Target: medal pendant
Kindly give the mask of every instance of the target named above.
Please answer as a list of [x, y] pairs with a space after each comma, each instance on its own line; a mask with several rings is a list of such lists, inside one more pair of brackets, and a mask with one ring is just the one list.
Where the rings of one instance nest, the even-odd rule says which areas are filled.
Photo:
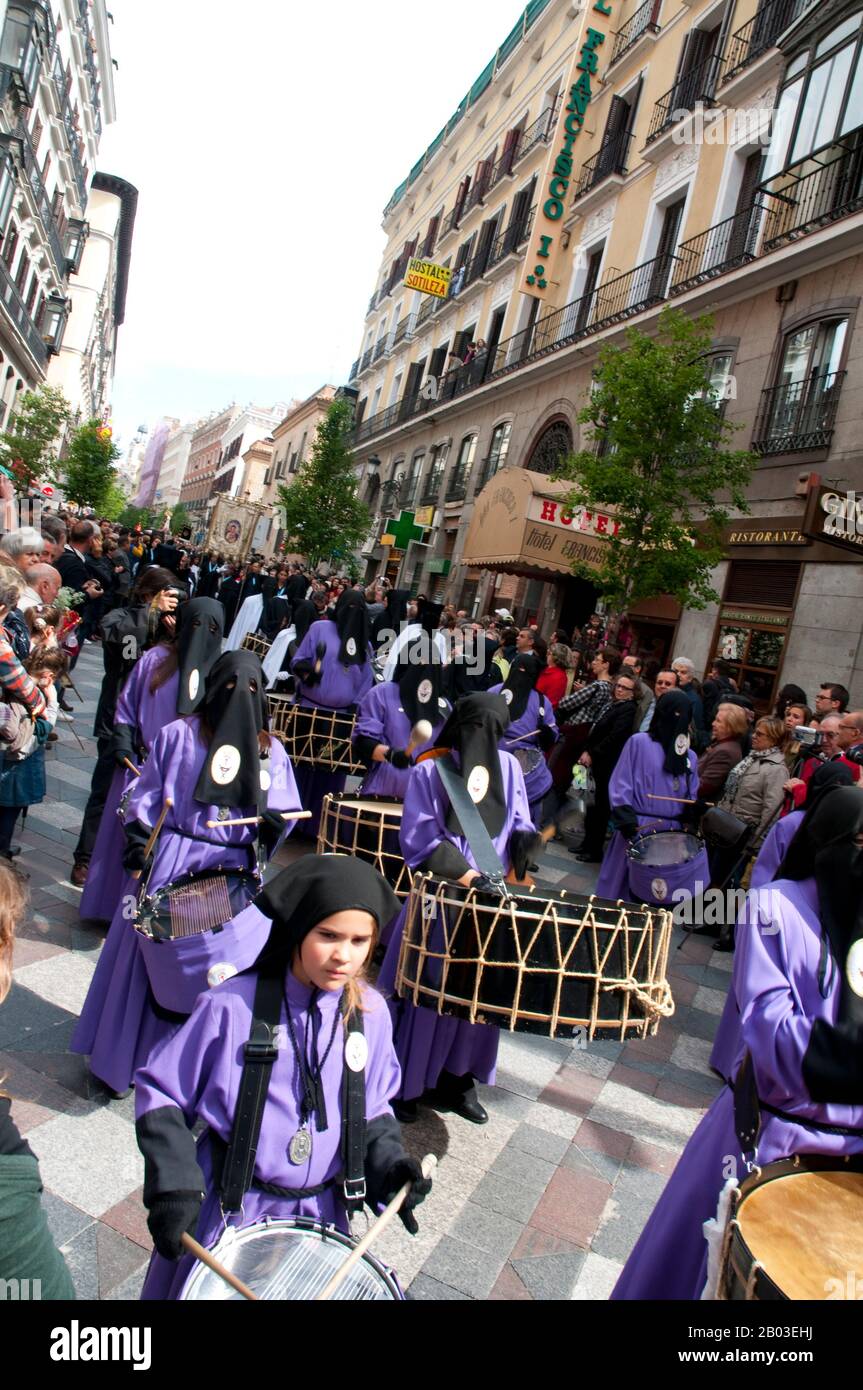
[[302, 1128], [295, 1134], [290, 1143], [288, 1151], [288, 1156], [291, 1163], [296, 1166], [300, 1166], [308, 1162], [312, 1154], [312, 1137], [308, 1129]]

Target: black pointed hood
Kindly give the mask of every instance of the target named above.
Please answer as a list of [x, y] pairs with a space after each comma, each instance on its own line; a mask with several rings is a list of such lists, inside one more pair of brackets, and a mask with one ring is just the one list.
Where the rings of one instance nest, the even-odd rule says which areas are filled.
[[367, 605], [363, 594], [354, 588], [342, 593], [336, 605], [334, 618], [341, 642], [339, 660], [345, 666], [362, 666], [367, 663], [370, 637], [370, 625]]
[[178, 632], [177, 641], [179, 684], [177, 707], [178, 718], [194, 714], [204, 700], [207, 680], [214, 665], [219, 658], [224, 632], [225, 609], [216, 599], [196, 598], [183, 605], [178, 611]]
[[[459, 700], [450, 718], [436, 741], [437, 747], [451, 750], [459, 755], [461, 776], [492, 838], [499, 834], [505, 824], [507, 811], [499, 746], [500, 739], [510, 723], [509, 709], [501, 695], [475, 694]], [[461, 836], [461, 826], [455, 811], [451, 809], [447, 819], [448, 829]]]
[[542, 669], [538, 658], [530, 653], [519, 653], [512, 662], [508, 676], [501, 693], [507, 702], [512, 723], [516, 723], [525, 713], [530, 695], [535, 688]]
[[242, 650], [224, 654], [212, 668], [200, 715], [212, 733], [208, 753], [195, 790], [195, 799], [203, 804], [237, 808], [257, 807], [262, 800], [261, 758], [258, 734], [268, 729], [268, 717], [264, 693], [264, 678], [260, 660], [252, 653]]

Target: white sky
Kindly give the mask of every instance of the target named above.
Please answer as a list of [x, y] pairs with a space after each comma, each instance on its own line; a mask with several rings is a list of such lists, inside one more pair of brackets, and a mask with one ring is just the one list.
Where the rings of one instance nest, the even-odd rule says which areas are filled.
[[307, 395], [327, 381], [342, 385], [359, 348], [365, 314], [383, 249], [381, 210], [515, 24], [525, 0], [438, 0], [427, 8], [396, 0], [336, 0], [305, 4], [292, 0], [161, 0], [107, 0], [115, 21], [112, 33], [118, 120], [103, 136], [98, 168], [133, 182], [140, 194], [125, 324], [120, 331], [114, 402], [115, 435], [123, 450], [138, 426], [168, 414], [192, 420], [233, 400], [264, 405]]

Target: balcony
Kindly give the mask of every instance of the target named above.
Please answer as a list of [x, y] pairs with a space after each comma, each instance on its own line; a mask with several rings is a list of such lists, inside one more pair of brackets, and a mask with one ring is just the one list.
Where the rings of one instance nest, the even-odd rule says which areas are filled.
[[19, 120], [15, 134], [21, 144], [27, 181], [30, 187], [50, 250], [58, 279], [62, 281], [66, 272], [66, 256], [55, 221], [52, 207], [45, 188], [27, 127], [23, 120]]
[[847, 372], [836, 372], [827, 374], [817, 373], [805, 381], [766, 389], [763, 393], [751, 444], [752, 450], [764, 456], [828, 449], [832, 439], [842, 388]]
[[384, 355], [387, 349], [387, 335], [384, 335], [378, 342], [373, 350], [372, 363], [377, 363]]
[[575, 202], [585, 198], [588, 194], [607, 179], [614, 177], [621, 179], [628, 173], [628, 162], [634, 134], [630, 131], [624, 131], [603, 142], [598, 152], [584, 164], [575, 191], [574, 198]]
[[426, 295], [419, 310], [416, 321], [416, 330], [419, 331], [428, 321], [431, 317], [436, 307], [437, 301], [435, 297]]
[[360, 374], [366, 371], [371, 365], [373, 354], [373, 348], [369, 348], [363, 355], [360, 362], [360, 366], [359, 370]]
[[537, 321], [529, 355], [531, 360], [633, 316], [665, 300], [675, 258], [667, 254], [640, 265], [627, 273], [616, 277], [586, 295]]
[[468, 216], [473, 209], [482, 204], [490, 188], [491, 169], [487, 168], [483, 177], [477, 179], [471, 187], [464, 204], [462, 219]]
[[43, 373], [47, 369], [48, 352], [44, 341], [26, 307], [25, 303], [4, 262], [0, 259], [0, 299], [5, 310], [23, 339], [27, 348]]
[[727, 84], [740, 73], [753, 64], [774, 46], [779, 36], [818, 0], [767, 0], [767, 2], [751, 20], [731, 36], [725, 61], [725, 67], [721, 80], [722, 85]]
[[562, 102], [562, 94], [559, 94], [554, 103], [553, 107], [544, 112], [523, 132], [512, 157], [512, 164], [513, 168], [539, 146], [548, 143], [553, 134]]
[[408, 314], [400, 320], [395, 332], [393, 339], [393, 348], [397, 347], [400, 343], [410, 337], [413, 333], [412, 320], [412, 315]]
[[671, 296], [679, 295], [756, 259], [760, 231], [765, 207], [760, 203], [756, 203], [679, 246], [676, 254], [677, 260], [670, 290]]
[[510, 255], [516, 253], [531, 234], [536, 213], [536, 204], [523, 216], [504, 230], [497, 238], [490, 249], [484, 273], [487, 274], [498, 266]]
[[775, 250], [857, 211], [863, 206], [863, 127], [858, 127], [838, 143], [815, 152], [776, 176], [763, 186], [762, 194], [769, 203], [765, 224], [763, 249], [765, 253]]
[[467, 488], [470, 476], [471, 466], [457, 466], [452, 475], [445, 494], [445, 502], [449, 504], [464, 501], [467, 494]]
[[357, 359], [353, 364], [350, 371], [348, 380], [351, 381], [355, 380], [359, 374], [360, 366], [360, 359]]
[[693, 112], [698, 104], [712, 105], [723, 67], [722, 59], [716, 54], [681, 75], [672, 89], [656, 103], [647, 138], [647, 146], [651, 146], [687, 115]]
[[656, 0], [647, 0], [616, 35], [609, 63], [609, 68], [633, 48], [642, 37], [658, 35], [661, 27], [654, 19], [660, 8]]

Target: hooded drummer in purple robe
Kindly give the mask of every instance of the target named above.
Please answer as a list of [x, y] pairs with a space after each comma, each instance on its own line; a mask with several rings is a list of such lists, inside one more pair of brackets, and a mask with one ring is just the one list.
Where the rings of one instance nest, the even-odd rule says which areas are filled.
[[443, 669], [438, 650], [424, 633], [407, 648], [402, 651], [394, 680], [376, 685], [360, 700], [353, 743], [354, 751], [369, 768], [357, 794], [363, 796], [380, 796], [393, 801], [403, 801], [408, 787], [412, 762], [406, 751], [411, 744], [413, 731], [423, 722], [431, 727], [431, 737], [416, 745], [412, 751], [415, 758], [436, 745], [436, 740], [451, 712], [450, 704], [442, 697]]
[[[499, 1029], [446, 1016], [397, 998], [392, 1000], [395, 1043], [403, 1075], [397, 1112], [405, 1122], [416, 1117], [416, 1100], [422, 1097], [435, 1108], [459, 1114], [474, 1123], [485, 1123], [489, 1117], [476, 1096], [475, 1081], [494, 1084], [499, 1038]], [[522, 879], [537, 839], [532, 822], [521, 768], [511, 755], [498, 750], [509, 720], [508, 708], [502, 697], [485, 694], [462, 698], [436, 743], [439, 750], [448, 750], [480, 814], [506, 873], [513, 867]], [[400, 839], [405, 860], [410, 868], [467, 886], [485, 883], [432, 757], [411, 770]], [[385, 994], [393, 995], [407, 910], [405, 906], [391, 936], [377, 984]]]
[[[814, 774], [808, 786], [806, 803], [803, 809], [792, 813], [777, 822], [768, 834], [753, 868], [750, 883], [752, 889], [764, 888], [775, 881], [788, 851], [807, 814], [812, 814], [820, 801], [838, 787], [855, 785], [851, 768], [839, 763], [828, 763], [821, 766]], [[725, 1080], [732, 1080], [740, 1048], [740, 1012], [737, 1001], [733, 976], [715, 1038], [710, 1060], [711, 1067]]]
[[[344, 1104], [346, 1067], [364, 1073], [364, 1119], [357, 1144], [369, 1207], [382, 1208], [407, 1181], [413, 1185], [401, 1218], [411, 1235], [419, 1229], [412, 1212], [431, 1189], [417, 1162], [406, 1154], [389, 1102], [400, 1084], [389, 1013], [381, 996], [361, 979], [376, 931], [397, 909], [397, 901], [382, 877], [365, 862], [340, 856], [312, 856], [278, 875], [248, 910], [265, 924], [265, 948], [252, 968], [200, 998], [191, 1018], [136, 1077], [137, 1137], [145, 1162], [144, 1200], [155, 1250], [141, 1297], [146, 1300], [178, 1298], [195, 1262], [180, 1246], [186, 1230], [208, 1247], [221, 1236], [225, 1222], [240, 1230], [269, 1219], [304, 1217], [350, 1232], [343, 1178], [348, 1169]], [[231, 1200], [228, 1155], [238, 1109], [245, 1047], [260, 1011], [259, 981], [264, 975], [274, 984], [276, 1029], [260, 1020], [254, 1030], [276, 1042], [275, 1060], [265, 1086], [259, 1138], [255, 1147], [246, 1125], [242, 1158], [248, 1166], [239, 1192]], [[197, 1122], [206, 1127], [196, 1147], [189, 1128]], [[347, 1030], [359, 1011], [360, 1036]]]
[[161, 643], [143, 654], [130, 674], [117, 701], [113, 752], [117, 765], [102, 817], [79, 910], [82, 920], [111, 921], [126, 880], [122, 862], [125, 845], [123, 827], [118, 814], [121, 799], [135, 779], [125, 760], [140, 768], [160, 731], [175, 719], [192, 715], [203, 700], [206, 680], [220, 652], [225, 609], [214, 599], [194, 599], [177, 610], [178, 631], [175, 643]]
[[[510, 722], [500, 748], [513, 754], [523, 767], [526, 788], [533, 822], [538, 830], [545, 824], [544, 802], [553, 785], [552, 776], [544, 756], [560, 738], [553, 705], [534, 688], [541, 673], [540, 661], [531, 653], [519, 653], [512, 662], [506, 682], [491, 687], [488, 693], [503, 696], [509, 706]], [[533, 764], [526, 770], [525, 762]]]
[[[145, 870], [144, 887], [149, 895], [191, 873], [255, 869], [257, 841], [272, 852], [293, 826], [278, 813], [300, 809], [291, 766], [281, 744], [267, 734], [260, 661], [248, 651], [222, 655], [210, 673], [200, 716], [174, 721], [158, 734], [140, 779], [134, 784], [126, 812], [126, 850], [123, 862], [129, 874]], [[160, 1006], [153, 996], [141, 939], [134, 926], [134, 897], [143, 887], [129, 878], [122, 901], [116, 911], [70, 1049], [89, 1056], [92, 1073], [111, 1091], [122, 1095], [157, 1044], [175, 1031], [185, 1016]], [[146, 856], [147, 842], [170, 798], [171, 804], [152, 855]], [[263, 824], [212, 828], [208, 821], [231, 821], [263, 815]], [[249, 960], [229, 961], [224, 964], [244, 968]], [[242, 953], [253, 949], [251, 941], [243, 946]]]
[[[597, 897], [608, 900], [634, 900], [629, 883], [628, 847], [642, 829], [680, 831], [682, 819], [687, 809], [685, 802], [695, 799], [698, 784], [696, 755], [690, 750], [689, 731], [691, 705], [683, 692], [674, 690], [659, 698], [649, 732], [633, 735], [625, 745], [610, 780], [609, 795], [615, 832], [605, 852], [596, 890]], [[679, 865], [673, 890], [689, 892], [695, 897], [706, 888], [709, 877], [705, 855], [692, 861], [691, 872]]]
[[[357, 589], [344, 591], [337, 602], [333, 618], [313, 623], [298, 647], [291, 663], [291, 671], [297, 679], [297, 702], [301, 707], [338, 712], [348, 717], [353, 715], [359, 702], [374, 684], [368, 611], [364, 596]], [[305, 835], [316, 838], [324, 796], [344, 790], [347, 774], [333, 772], [310, 765], [299, 765], [295, 771], [304, 807], [312, 813], [314, 819], [306, 824]]]
[[[863, 1153], [863, 790], [843, 786], [822, 801], [796, 834], [776, 882], [750, 894], [737, 930], [736, 993], [741, 1012], [741, 1038], [735, 1073], [748, 1052], [763, 1125], [756, 1144], [759, 1167], [798, 1153], [839, 1156]], [[702, 1225], [715, 1217], [732, 1158], [739, 1181], [745, 1176], [744, 1161], [756, 1161], [751, 1135], [736, 1134], [733, 1091], [727, 1087], [717, 1098], [694, 1133], [619, 1280], [612, 1298], [642, 1300], [698, 1300], [705, 1286], [707, 1254]]]

